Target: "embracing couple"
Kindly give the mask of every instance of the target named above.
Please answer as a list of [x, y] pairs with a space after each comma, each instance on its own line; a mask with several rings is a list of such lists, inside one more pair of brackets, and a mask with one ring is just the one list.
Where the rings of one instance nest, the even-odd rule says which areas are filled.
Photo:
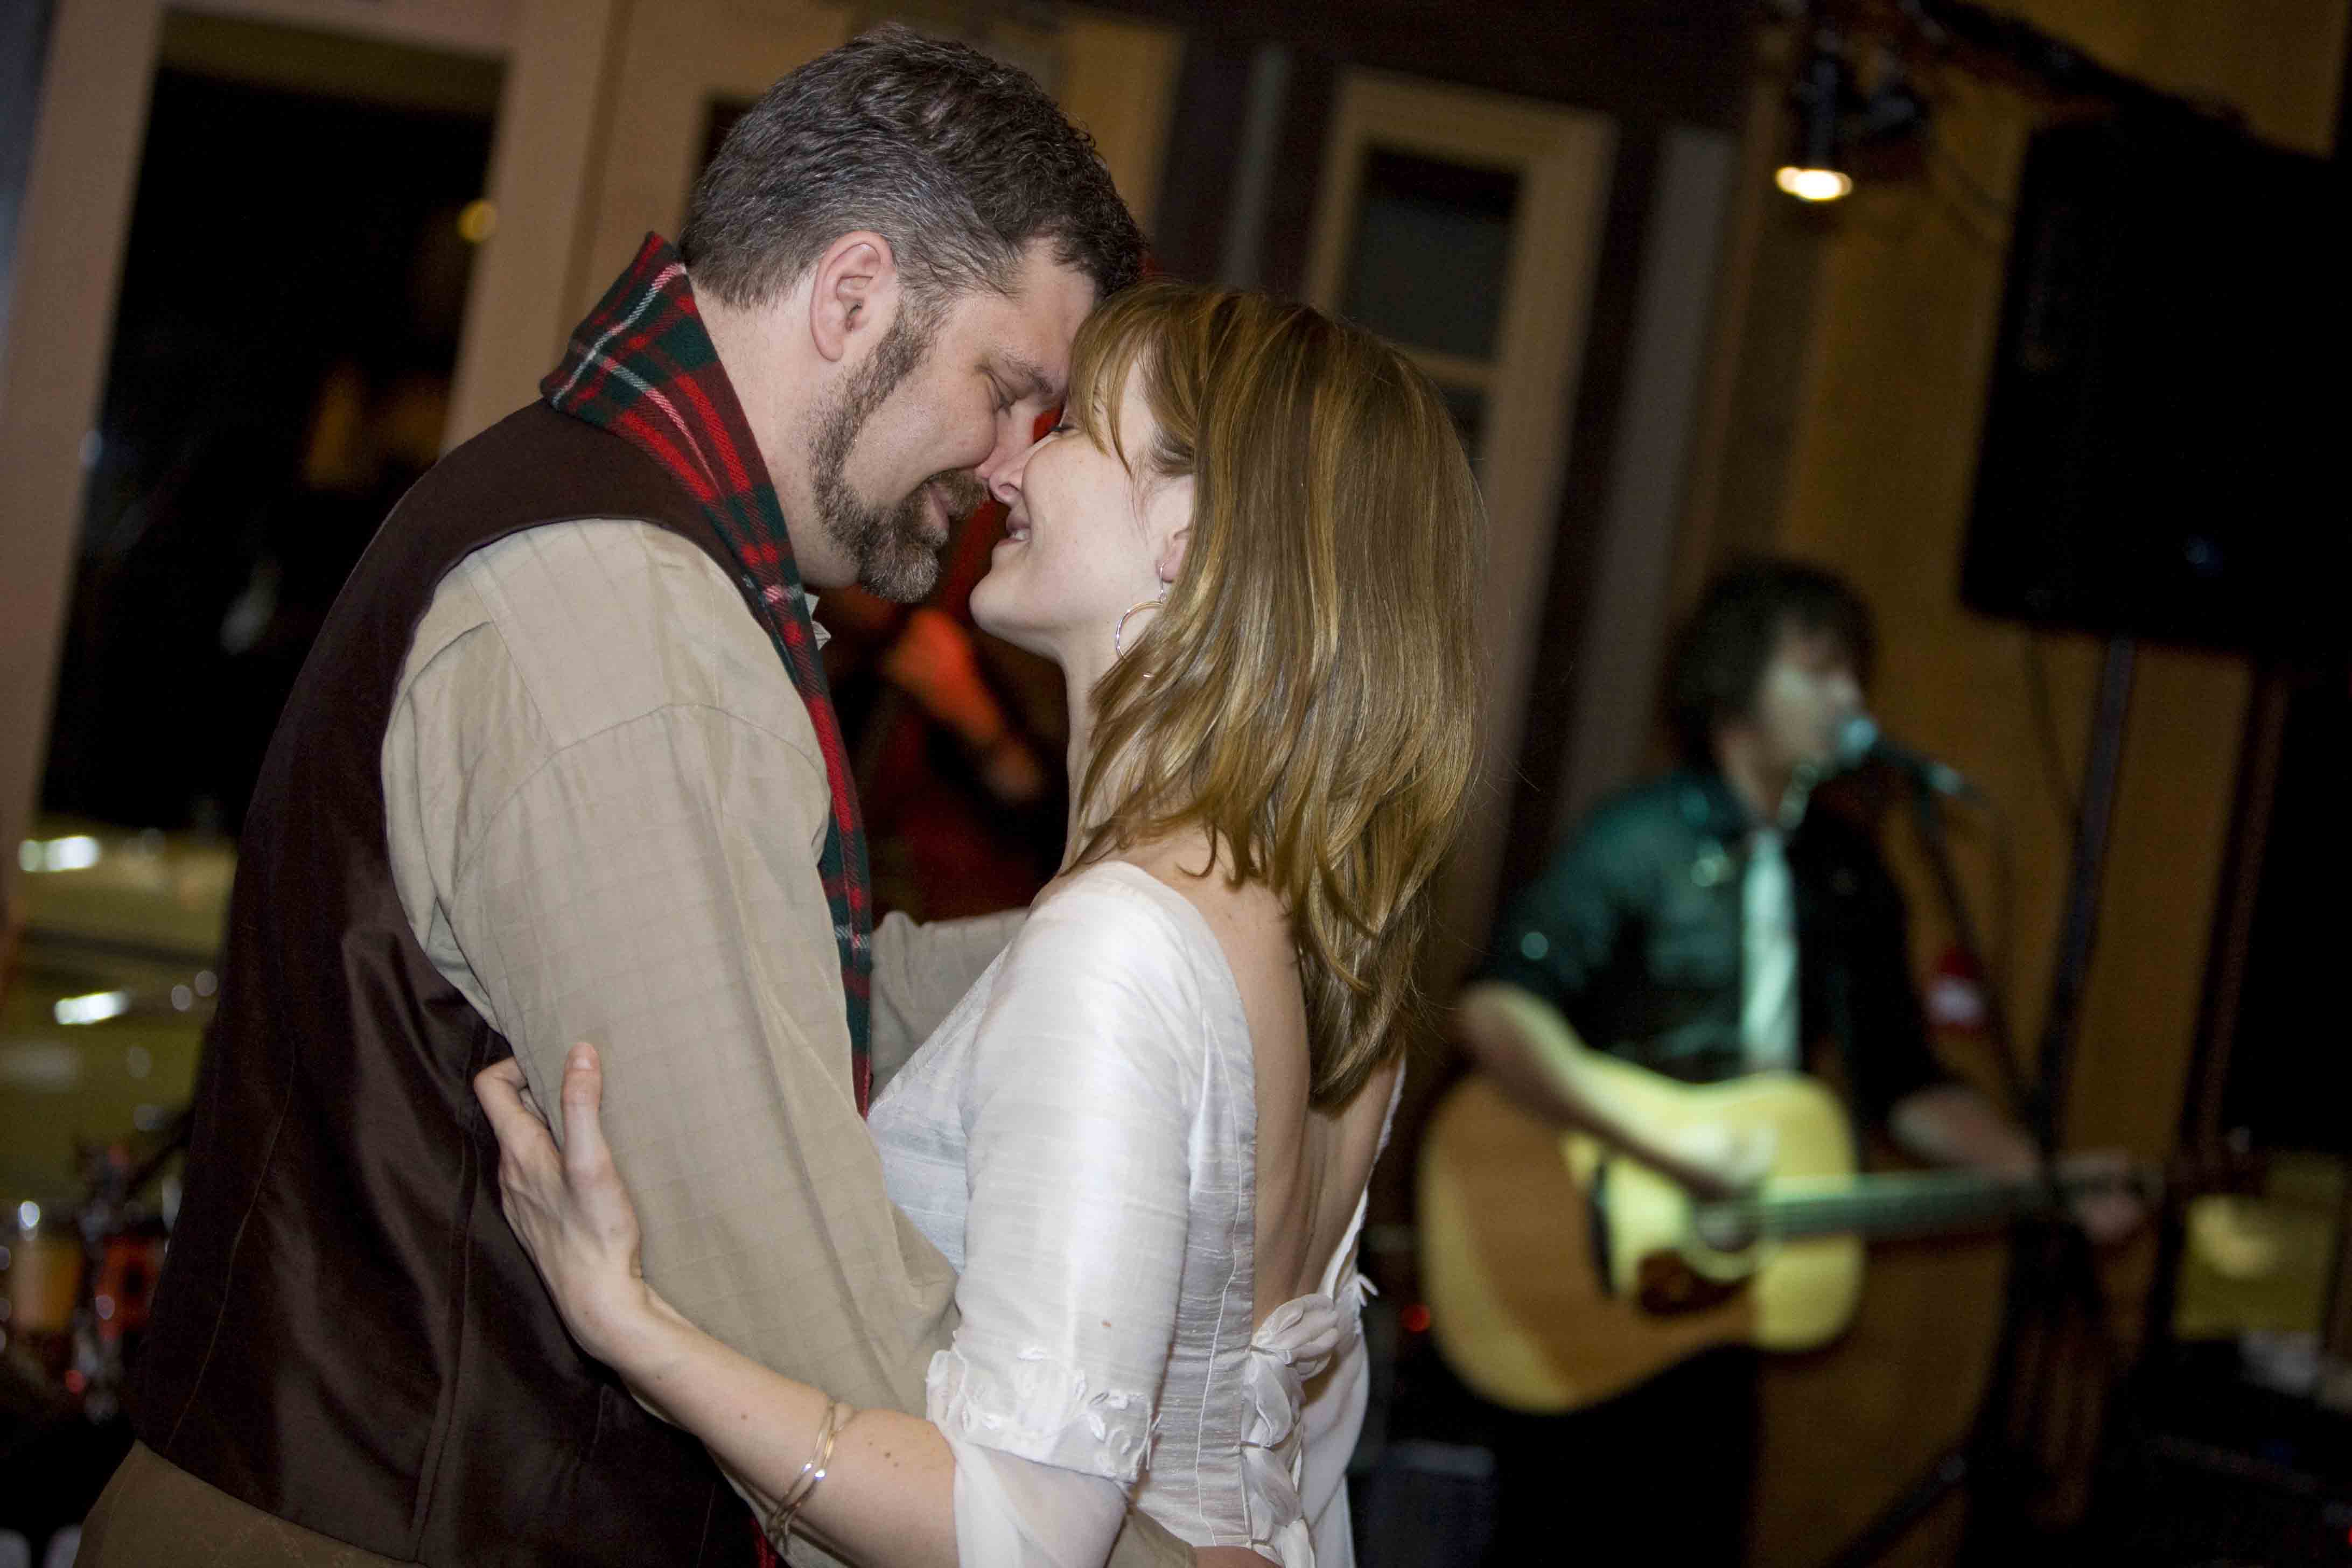
[[[1365, 1400], [1355, 1238], [1395, 1089], [1433, 890], [1470, 773], [1477, 496], [1440, 396], [1394, 352], [1300, 305], [1138, 279], [1143, 241], [1091, 146], [1028, 79], [969, 51], [886, 28], [796, 70], [744, 116], [699, 184], [679, 249], [650, 237], [525, 408], [449, 456], [401, 502], [344, 589], [281, 721], [247, 822], [221, 1003], [199, 1079], [187, 1187], [131, 1399], [139, 1443], [88, 1521], [84, 1563], [364, 1564], [1152, 1563], [1349, 1563], [1343, 1473]], [[987, 492], [1010, 509], [974, 616], [1066, 673], [1073, 802], [1065, 868], [1027, 913], [928, 927], [872, 917], [858, 806], [821, 666], [811, 592], [855, 583], [902, 601], [928, 592], [951, 521]]]

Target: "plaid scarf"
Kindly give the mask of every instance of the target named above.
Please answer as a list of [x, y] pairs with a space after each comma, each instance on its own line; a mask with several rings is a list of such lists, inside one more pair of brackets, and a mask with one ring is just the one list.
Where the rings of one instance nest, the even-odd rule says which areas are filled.
[[736, 396], [704, 328], [682, 258], [667, 242], [649, 233], [634, 262], [573, 332], [562, 363], [541, 382], [541, 392], [553, 408], [620, 436], [653, 458], [697, 500], [740, 568], [739, 585], [774, 645], [813, 721], [830, 782], [831, 815], [819, 867], [839, 951], [857, 1108], [864, 1115], [870, 1095], [869, 1024], [872, 907], [866, 848], [851, 772], [778, 499]]

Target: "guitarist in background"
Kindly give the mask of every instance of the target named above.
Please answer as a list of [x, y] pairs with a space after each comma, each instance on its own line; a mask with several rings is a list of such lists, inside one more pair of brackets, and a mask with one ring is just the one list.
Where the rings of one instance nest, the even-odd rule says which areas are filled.
[[[1684, 1082], [1708, 1083], [1762, 1069], [1802, 1070], [1809, 1039], [1832, 1040], [1832, 1067], [1862, 1116], [1927, 1163], [2026, 1174], [2039, 1164], [2032, 1138], [1981, 1094], [1938, 1069], [1909, 976], [1904, 902], [1868, 836], [1833, 812], [1807, 810], [1812, 784], [1833, 769], [1837, 725], [1859, 710], [1874, 645], [1868, 610], [1840, 578], [1809, 565], [1764, 559], [1715, 579], [1676, 643], [1666, 684], [1668, 717], [1683, 765], [1601, 805], [1505, 915], [1489, 963], [1458, 998], [1453, 1029], [1480, 1067], [1528, 1112], [1604, 1139], [1708, 1199], [1737, 1194], [1763, 1177], [1771, 1148], [1728, 1128], [1701, 1126], [1669, 1136], [1641, 1124], [1591, 1064], [1592, 1046]], [[1492, 1563], [1536, 1561], [1534, 1553], [1614, 1544], [1647, 1562], [1726, 1565], [1740, 1561], [1755, 1428], [1754, 1352], [1738, 1346], [1702, 1354], [1606, 1403], [1562, 1416], [1529, 1416], [1493, 1408], [1501, 1509]], [[2112, 1191], [2077, 1202], [2077, 1217], [2097, 1240], [2119, 1236], [2138, 1223], [2138, 1200]], [[1563, 1488], [1606, 1507], [1563, 1509]]]

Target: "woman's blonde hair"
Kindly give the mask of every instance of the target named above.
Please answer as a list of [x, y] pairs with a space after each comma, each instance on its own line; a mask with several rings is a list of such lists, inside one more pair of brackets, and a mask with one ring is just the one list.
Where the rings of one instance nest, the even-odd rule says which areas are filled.
[[[1263, 880], [1284, 900], [1299, 955], [1316, 1105], [1342, 1103], [1405, 1043], [1404, 1021], [1421, 1009], [1417, 971], [1432, 923], [1433, 881], [1458, 828], [1474, 763], [1475, 636], [1472, 591], [1482, 545], [1482, 507], [1465, 455], [1441, 395], [1419, 370], [1372, 335], [1302, 306], [1249, 294], [1153, 281], [1114, 297], [1080, 331], [1074, 350], [1067, 416], [1147, 485], [1189, 475], [1195, 485], [1190, 545], [1165, 604], [1093, 690], [1097, 744], [1080, 787], [1081, 863], [1192, 826], [1209, 831], [1235, 882]], [[1159, 434], [1149, 451], [1128, 451], [1116, 416], [1130, 371], [1139, 369]]]

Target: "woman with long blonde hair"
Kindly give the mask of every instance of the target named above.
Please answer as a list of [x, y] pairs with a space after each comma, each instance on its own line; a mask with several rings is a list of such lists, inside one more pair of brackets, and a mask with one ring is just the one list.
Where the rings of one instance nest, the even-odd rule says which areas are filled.
[[1010, 946], [876, 1102], [871, 1117], [894, 1201], [959, 1269], [959, 1330], [929, 1370], [927, 1422], [892, 1410], [853, 1410], [743, 1358], [686, 1323], [637, 1274], [634, 1213], [602, 1147], [594, 1052], [576, 1049], [562, 1088], [567, 1142], [560, 1153], [504, 1068], [478, 1081], [500, 1138], [506, 1208], [578, 1339], [655, 1408], [698, 1435], [761, 1506], [780, 1545], [796, 1531], [864, 1563], [1102, 1563], [1130, 1504], [1196, 1547], [1202, 1563], [1351, 1563], [1342, 1474], [1364, 1410], [1356, 1241], [1412, 1020], [1437, 870], [1456, 830], [1472, 770], [1478, 499], [1459, 440], [1434, 386], [1391, 348], [1306, 307], [1244, 294], [1153, 282], [1110, 300], [1078, 334], [1066, 422], [993, 482], [1010, 520], [971, 608], [982, 627], [1059, 662], [1069, 688], [1073, 800], [1066, 864]]

